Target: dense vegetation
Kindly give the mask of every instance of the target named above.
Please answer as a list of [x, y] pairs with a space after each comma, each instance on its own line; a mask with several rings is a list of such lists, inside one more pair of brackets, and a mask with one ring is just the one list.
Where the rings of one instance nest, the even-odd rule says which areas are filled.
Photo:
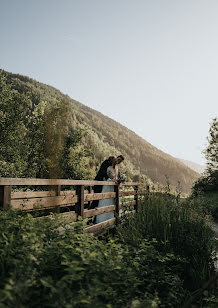
[[204, 152], [205, 156], [207, 160], [207, 167], [205, 172], [202, 177], [199, 178], [195, 183], [192, 189], [192, 194], [194, 198], [198, 197], [199, 201], [203, 204], [205, 208], [207, 208], [212, 215], [213, 215], [214, 219], [218, 221], [218, 121], [215, 117], [212, 122], [210, 127], [208, 141], [208, 145]]
[[[172, 196], [163, 194], [143, 198], [138, 214], [123, 220], [114, 235], [99, 239], [82, 232], [82, 222], [65, 225], [58, 216], [53, 220], [46, 217], [37, 219], [28, 214], [10, 211], [0, 213], [0, 256], [1, 261], [0, 284], [0, 307], [94, 307], [98, 308], [111, 307], [180, 307], [189, 297], [191, 293], [209, 279], [213, 273], [213, 254], [214, 246], [213, 233], [210, 228], [210, 221], [206, 220], [202, 211], [196, 204], [192, 206], [182, 202]], [[200, 297], [196, 300], [204, 304], [204, 299]]]
[[35, 81], [27, 77], [13, 74], [0, 70], [0, 142], [1, 146], [0, 157], [0, 176], [13, 177], [63, 177], [92, 179], [100, 163], [107, 157], [112, 154], [116, 155], [122, 153], [126, 158], [122, 167], [129, 180], [137, 180], [141, 177], [149, 183], [155, 183], [159, 186], [166, 184], [166, 174], [172, 186], [176, 187], [179, 181], [183, 192], [188, 192], [198, 175], [176, 159], [160, 151], [128, 129], [115, 121], [88, 107], [70, 98], [54, 88]]

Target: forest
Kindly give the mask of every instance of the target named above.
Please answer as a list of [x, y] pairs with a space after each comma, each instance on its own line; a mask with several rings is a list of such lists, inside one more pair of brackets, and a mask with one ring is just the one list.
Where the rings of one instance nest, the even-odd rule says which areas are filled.
[[117, 122], [63, 94], [58, 90], [24, 76], [13, 74], [0, 69], [0, 87], [1, 109], [0, 127], [1, 131], [0, 176], [5, 177], [61, 178], [82, 179], [93, 179], [100, 164], [107, 156], [123, 154], [125, 158], [121, 171], [126, 174], [128, 180], [139, 180], [152, 185], [157, 189], [166, 186], [166, 178], [174, 189], [179, 186], [182, 192], [189, 193], [194, 182], [200, 175], [188, 168], [177, 159], [159, 150], [127, 128]]

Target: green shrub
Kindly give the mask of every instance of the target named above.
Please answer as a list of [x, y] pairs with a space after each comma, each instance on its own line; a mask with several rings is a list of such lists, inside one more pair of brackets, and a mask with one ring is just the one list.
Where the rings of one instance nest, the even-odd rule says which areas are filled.
[[184, 266], [184, 260], [171, 254], [167, 254], [157, 251], [157, 241], [142, 240], [137, 248], [122, 243], [117, 239], [100, 240], [82, 232], [83, 226], [81, 222], [66, 226], [57, 216], [53, 220], [47, 217], [37, 219], [28, 214], [10, 211], [8, 212], [0, 212], [0, 254], [1, 258], [0, 287], [0, 307], [100, 307], [176, 307], [183, 301], [185, 292], [182, 287], [182, 282], [176, 272]]
[[214, 235], [211, 229], [210, 222], [206, 220], [201, 207], [196, 200], [180, 201], [173, 197], [166, 194], [155, 194], [148, 198], [146, 197], [141, 201], [138, 214], [130, 217], [121, 224], [117, 230], [120, 238], [122, 238], [123, 242], [137, 247], [143, 239], [149, 239], [156, 238], [161, 245], [159, 249], [164, 249], [165, 252], [172, 252], [176, 255], [186, 260], [186, 264], [183, 271], [180, 276], [185, 280], [185, 286], [192, 289], [195, 289], [201, 286], [203, 282], [207, 280], [214, 271], [214, 264], [213, 260], [214, 254]]

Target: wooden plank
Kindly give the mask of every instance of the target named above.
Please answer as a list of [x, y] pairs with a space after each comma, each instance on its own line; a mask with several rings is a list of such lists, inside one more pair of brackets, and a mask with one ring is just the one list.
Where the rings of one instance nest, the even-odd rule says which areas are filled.
[[136, 201], [134, 199], [133, 201], [125, 202], [124, 202], [120, 204], [120, 208], [122, 208], [126, 206], [135, 206], [136, 205]]
[[81, 185], [87, 186], [102, 185], [114, 185], [114, 182], [110, 181], [99, 181], [79, 180], [59, 179], [44, 179], [24, 178], [2, 178], [4, 177], [0, 178], [0, 185], [13, 185], [18, 186], [35, 185], [44, 186], [63, 185], [68, 185], [72, 186]]
[[[36, 198], [49, 197], [56, 196], [56, 192], [54, 191], [29, 191], [25, 192], [12, 192], [11, 195], [11, 199], [15, 199]], [[76, 190], [70, 190], [66, 191], [60, 191], [60, 195], [63, 196], [76, 195]], [[84, 193], [87, 194], [88, 194], [88, 190], [85, 190]]]
[[[100, 185], [114, 185], [114, 182], [110, 181], [104, 181], [84, 180], [80, 180], [60, 179], [45, 179], [25, 178], [7, 178], [1, 177], [0, 180], [0, 185], [8, 185], [21, 186], [21, 185], [25, 186], [32, 185], [47, 186], [52, 185], [50, 186], [57, 185], [68, 185], [72, 186], [79, 185], [89, 186]], [[136, 182], [127, 182], [122, 184], [122, 186], [136, 186], [139, 184]]]
[[34, 198], [51, 197], [56, 195], [56, 192], [54, 191], [29, 191], [25, 192], [12, 192], [11, 197], [11, 199], [17, 199]]
[[102, 230], [104, 228], [115, 224], [115, 218], [110, 219], [108, 220], [94, 225], [86, 228], [84, 230], [85, 233], [93, 233], [97, 231]]
[[120, 198], [122, 196], [127, 196], [136, 195], [136, 191], [120, 191], [119, 194]]
[[59, 206], [66, 206], [73, 205], [77, 202], [78, 198], [78, 197], [73, 195], [71, 196], [66, 196], [68, 197], [62, 196], [48, 197], [42, 198], [22, 199], [11, 200], [11, 207], [13, 208], [25, 210], [39, 209], [48, 208]]
[[85, 197], [84, 201], [102, 200], [103, 199], [113, 198], [116, 197], [116, 193], [114, 192], [108, 192], [106, 193], [94, 193], [85, 195]]
[[115, 205], [109, 205], [111, 206], [100, 207], [102, 208], [97, 208], [89, 210], [84, 210], [84, 218], [88, 218], [94, 216], [104, 213], [110, 212], [115, 210]]

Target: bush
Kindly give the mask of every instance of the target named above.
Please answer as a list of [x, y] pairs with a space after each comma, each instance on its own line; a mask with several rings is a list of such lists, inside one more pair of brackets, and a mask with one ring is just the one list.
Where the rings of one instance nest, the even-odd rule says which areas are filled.
[[197, 200], [179, 201], [171, 195], [157, 193], [148, 198], [146, 197], [141, 201], [138, 214], [132, 216], [127, 219], [119, 226], [118, 231], [119, 237], [123, 239], [123, 242], [137, 247], [143, 239], [149, 239], [156, 238], [160, 244], [159, 249], [169, 252], [187, 261], [182, 272], [180, 272], [180, 277], [185, 280], [185, 287], [192, 289], [198, 288], [210, 277], [214, 270], [213, 260], [215, 243], [214, 242], [214, 235], [210, 225], [210, 221], [207, 221], [200, 205]]
[[184, 263], [182, 259], [170, 254], [158, 252], [155, 241], [142, 240], [137, 248], [126, 245], [115, 239], [100, 240], [92, 236], [82, 233], [82, 222], [66, 225], [58, 218], [51, 219], [47, 217], [37, 219], [28, 214], [10, 211], [0, 213], [0, 231], [1, 235], [0, 242], [1, 269], [0, 278], [0, 307], [100, 307], [174, 307], [181, 303], [185, 293], [182, 287], [182, 282], [177, 273]]

